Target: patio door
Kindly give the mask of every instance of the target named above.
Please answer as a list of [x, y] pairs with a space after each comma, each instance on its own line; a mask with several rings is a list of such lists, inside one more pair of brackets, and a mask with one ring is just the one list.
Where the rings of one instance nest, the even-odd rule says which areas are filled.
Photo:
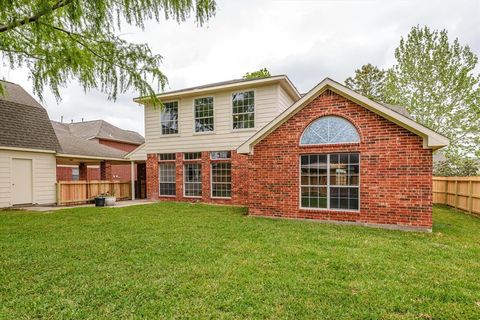
[[31, 204], [33, 201], [32, 160], [30, 159], [12, 159], [12, 205], [25, 204]]

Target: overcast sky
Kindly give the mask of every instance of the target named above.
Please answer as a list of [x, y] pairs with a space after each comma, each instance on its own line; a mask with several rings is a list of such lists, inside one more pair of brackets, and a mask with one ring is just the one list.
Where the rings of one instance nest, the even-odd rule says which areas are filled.
[[[237, 1], [217, 0], [217, 12], [215, 17], [202, 27], [197, 27], [192, 20], [181, 24], [171, 21], [148, 23], [144, 31], [131, 28], [123, 28], [124, 38], [131, 41], [148, 43], [155, 53], [160, 53], [164, 58], [163, 71], [168, 77], [169, 83], [165, 90], [180, 89], [185, 87], [238, 78], [247, 72], [266, 67], [273, 74], [287, 74], [301, 92], [307, 91], [327, 76], [342, 82], [360, 66], [368, 62], [387, 68], [394, 63], [394, 51], [401, 37], [407, 35], [413, 25], [426, 25], [434, 29], [447, 29], [451, 39], [458, 37], [462, 45], [468, 44], [476, 54], [480, 56], [480, 0], [458, 0], [452, 1], [428, 0], [312, 0], [308, 1], [280, 0], [247, 0]], [[120, 95], [116, 102], [108, 101], [106, 95], [96, 91], [84, 92], [76, 83], [72, 83], [62, 91], [63, 99], [58, 105], [52, 95], [47, 93], [44, 103], [52, 120], [58, 120], [63, 115], [66, 122], [86, 120], [103, 119], [123, 128], [144, 133], [143, 109], [131, 101], [136, 92]], [[32, 87], [25, 70], [6, 70], [2, 68], [2, 76], [10, 81], [19, 83], [31, 93]]]

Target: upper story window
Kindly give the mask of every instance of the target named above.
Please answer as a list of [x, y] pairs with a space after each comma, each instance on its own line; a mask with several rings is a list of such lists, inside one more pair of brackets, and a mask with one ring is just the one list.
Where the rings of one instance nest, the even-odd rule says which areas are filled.
[[177, 100], [172, 102], [165, 102], [163, 108], [161, 112], [161, 126], [163, 135], [174, 134], [178, 134], [178, 104]]
[[209, 132], [214, 131], [214, 108], [213, 97], [207, 97], [194, 100], [194, 106], [195, 128], [195, 132]]
[[360, 137], [354, 125], [344, 118], [336, 116], [324, 116], [311, 123], [305, 130], [302, 135], [300, 143], [302, 145], [336, 144], [337, 143], [357, 143], [360, 141]]
[[233, 129], [241, 129], [254, 128], [255, 124], [255, 112], [254, 91], [248, 91], [246, 92], [237, 92], [232, 95], [232, 104], [233, 108], [232, 112], [233, 122]]

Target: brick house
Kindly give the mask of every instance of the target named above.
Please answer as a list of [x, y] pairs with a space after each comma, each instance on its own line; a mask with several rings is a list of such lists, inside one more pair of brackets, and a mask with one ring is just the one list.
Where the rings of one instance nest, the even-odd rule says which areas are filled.
[[145, 107], [146, 144], [128, 156], [146, 161], [147, 198], [158, 200], [197, 201], [248, 206], [250, 215], [286, 218], [308, 219], [415, 230], [430, 230], [432, 225], [432, 151], [448, 145], [448, 139], [413, 120], [404, 108], [375, 102], [327, 78], [304, 95], [300, 95], [287, 76], [274, 76], [262, 79], [229, 81], [164, 93], [158, 95], [164, 104], [163, 109], [152, 107], [147, 97], [134, 99]]
[[[69, 141], [78, 146], [80, 142], [84, 146], [82, 154], [91, 155], [97, 154], [108, 155], [113, 152], [116, 157], [121, 157], [134, 150], [144, 143], [144, 139], [139, 133], [132, 131], [119, 128], [103, 120], [88, 121], [65, 123], [51, 121], [57, 135], [61, 135], [67, 145]], [[84, 180], [88, 181], [97, 180], [101, 180], [100, 169], [100, 165], [90, 164], [86, 164], [86, 173], [82, 175], [82, 179], [80, 179], [80, 169], [84, 167], [81, 165], [57, 164], [57, 181], [67, 181]], [[131, 178], [131, 168], [130, 164], [117, 164], [112, 166], [112, 179], [119, 181], [129, 181]], [[81, 139], [85, 141], [78, 141]]]

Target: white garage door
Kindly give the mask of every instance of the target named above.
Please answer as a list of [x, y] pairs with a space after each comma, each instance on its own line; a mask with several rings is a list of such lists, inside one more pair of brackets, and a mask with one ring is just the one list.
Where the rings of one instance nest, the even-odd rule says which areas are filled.
[[12, 189], [13, 205], [22, 204], [28, 204], [33, 202], [32, 191], [32, 159], [13, 159], [12, 178]]

